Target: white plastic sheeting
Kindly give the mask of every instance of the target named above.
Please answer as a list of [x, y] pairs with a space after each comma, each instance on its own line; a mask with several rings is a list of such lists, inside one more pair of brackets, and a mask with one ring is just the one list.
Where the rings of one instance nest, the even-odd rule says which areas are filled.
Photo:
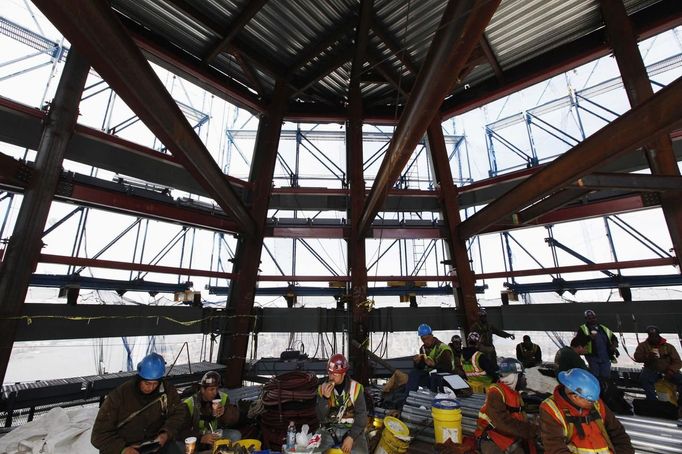
[[0, 454], [64, 454], [68, 453], [79, 454], [97, 454], [98, 450], [93, 447], [90, 442], [92, 427], [99, 408], [76, 408], [66, 410], [58, 406], [33, 421], [18, 427], [0, 438]]

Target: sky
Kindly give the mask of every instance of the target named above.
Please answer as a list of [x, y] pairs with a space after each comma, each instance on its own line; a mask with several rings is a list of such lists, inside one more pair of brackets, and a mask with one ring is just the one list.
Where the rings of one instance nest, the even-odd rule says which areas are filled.
[[[460, 149], [464, 176], [473, 180], [487, 178], [489, 169], [485, 127], [503, 119], [517, 117], [536, 106], [567, 95], [571, 89], [579, 91], [618, 76], [614, 58], [606, 57], [445, 122], [445, 133], [465, 135], [465, 143]], [[243, 138], [230, 145], [224, 128], [256, 130], [257, 118], [154, 66], [173, 98], [211, 117], [197, 132], [224, 171], [239, 178], [247, 178], [254, 142], [253, 138]], [[53, 96], [63, 64], [53, 66], [46, 55], [30, 55], [35, 51], [4, 36], [0, 36], [0, 95], [33, 106], [39, 106]], [[67, 353], [79, 349], [79, 357], [94, 359], [80, 362], [86, 368], [96, 368], [104, 360], [106, 370], [114, 371], [123, 367], [125, 356], [119, 339], [105, 339], [39, 344], [40, 348], [18, 342], [13, 355], [13, 364], [28, 364], [46, 357], [41, 353], [65, 346]], [[592, 219], [580, 222], [556, 225], [552, 231], [553, 237], [596, 262], [612, 261], [603, 219]], [[108, 129], [129, 119], [133, 114], [121, 100], [107, 90], [81, 102], [79, 122], [97, 129]], [[218, 240], [212, 232], [197, 230], [188, 234], [183, 253], [179, 244], [158, 264], [178, 267], [181, 254], [187, 267], [191, 251], [193, 268], [216, 269]], [[553, 266], [551, 251], [543, 242], [548, 233], [544, 228], [529, 228], [513, 232], [512, 254], [515, 269], [537, 268], [539, 264]], [[98, 210], [90, 210], [80, 256], [91, 257], [134, 220], [129, 217]], [[0, 15], [57, 42], [62, 42], [61, 34], [29, 3], [22, 0], [7, 0], [0, 5]], [[475, 272], [503, 271], [506, 261], [499, 235], [483, 235], [470, 247]], [[653, 209], [621, 216], [667, 251], [672, 247], [660, 209]], [[682, 53], [681, 32], [679, 28], [639, 44], [646, 65]], [[400, 274], [398, 263], [410, 270], [427, 243], [417, 240], [408, 244], [402, 257], [394, 246], [371, 271], [370, 275]], [[147, 262], [177, 234], [181, 227], [155, 221], [142, 224], [148, 231], [143, 261]], [[302, 186], [340, 187], [340, 181], [329, 180], [330, 173], [312, 158], [314, 151], [302, 151]], [[338, 274], [345, 274], [347, 265], [345, 244], [338, 240], [313, 239], [310, 244]], [[72, 252], [77, 221], [74, 217], [45, 238], [45, 253], [68, 255]], [[651, 252], [617, 228], [611, 229], [619, 260], [629, 260], [651, 256]], [[531, 295], [528, 300], [537, 303], [572, 301], [600, 301], [618, 298], [610, 291], [585, 291], [572, 296], [551, 294]], [[133, 229], [100, 258], [115, 260], [140, 260], [139, 254], [132, 256], [136, 240], [141, 240], [143, 232]], [[294, 273], [292, 240], [267, 238], [264, 242], [286, 273]], [[573, 136], [579, 135], [576, 111], [562, 108], [542, 117]], [[536, 129], [533, 136], [541, 161], [566, 150], [567, 146]], [[139, 121], [118, 133], [121, 137], [158, 149], [162, 146]], [[618, 113], [628, 110], [627, 100], [621, 87], [590, 99]], [[526, 152], [529, 148], [525, 126], [517, 122], [514, 126], [494, 130]], [[299, 243], [296, 254], [296, 274], [322, 274], [316, 261]], [[319, 148], [336, 163], [344, 163], [345, 151], [342, 141], [313, 141], [307, 146]], [[130, 292], [120, 304], [174, 304], [171, 295], [152, 296]], [[524, 165], [520, 159], [502, 147], [495, 146], [499, 171]], [[425, 153], [421, 153], [412, 177], [423, 180], [412, 184], [426, 189], [430, 168]], [[680, 298], [680, 289], [658, 289], [646, 292], [633, 291], [636, 299]], [[480, 299], [482, 305], [498, 305], [503, 280], [485, 281], [490, 289]], [[367, 241], [368, 263], [389, 249], [390, 241], [381, 238]], [[85, 269], [84, 275], [127, 280], [137, 275], [119, 271]], [[440, 243], [421, 274], [445, 273], [438, 261], [444, 259]], [[207, 302], [224, 304], [224, 297], [209, 295], [205, 288], [209, 279], [192, 277], [195, 287]], [[111, 303], [117, 298], [98, 292], [82, 292], [82, 302], [93, 304]], [[396, 356], [416, 349], [412, 342], [390, 342], [385, 354]], [[284, 129], [343, 131], [343, 125], [308, 125], [285, 124]], [[682, 75], [682, 66], [678, 65], [654, 77], [655, 82], [665, 84]], [[50, 213], [48, 227], [74, 208], [70, 205], [54, 203]], [[451, 297], [422, 297], [418, 304], [455, 307]], [[279, 155], [290, 165], [293, 161], [295, 142], [282, 140]], [[9, 236], [21, 201], [19, 196], [14, 199], [2, 238]], [[64, 302], [48, 291], [32, 289], [34, 301]], [[264, 252], [262, 274], [279, 274], [277, 264]], [[302, 297], [299, 303], [308, 307], [335, 304], [328, 299]], [[257, 306], [284, 306], [283, 298], [256, 297]], [[290, 343], [289, 335], [272, 338], [272, 349], [277, 352]], [[67, 267], [41, 264], [37, 272], [64, 274]], [[1, 152], [21, 158], [26, 151], [3, 143]], [[167, 345], [169, 355], [174, 356], [182, 342], [166, 339], [156, 345]], [[89, 167], [67, 161], [65, 169], [87, 174], [93, 171]], [[584, 118], [588, 135], [604, 125], [600, 120]], [[274, 182], [275, 186], [286, 186], [284, 167], [278, 165]], [[174, 276], [150, 274], [145, 279], [166, 282], [178, 281]], [[193, 358], [200, 358], [202, 338], [191, 340]], [[136, 341], [135, 359], [144, 354], [146, 338]], [[397, 298], [377, 298], [377, 307], [395, 305]], [[366, 180], [371, 183], [379, 165], [379, 160], [366, 171]], [[580, 264], [575, 258], [559, 255], [559, 265]], [[22, 372], [11, 369], [8, 382], [26, 379]], [[666, 267], [636, 272], [655, 274], [671, 273], [673, 269]], [[209, 203], [207, 199], [173, 190], [173, 197], [189, 197]], [[365, 152], [366, 158], [379, 148], [382, 143], [368, 143]], [[118, 176], [99, 169], [97, 177], [112, 180]], [[227, 267], [231, 266], [226, 248], [222, 247], [221, 261]], [[564, 277], [572, 279], [595, 277], [595, 273], [582, 273]], [[227, 234], [223, 241], [234, 250], [236, 240]], [[86, 86], [94, 85], [101, 80], [92, 72]], [[325, 217], [345, 218], [345, 212], [328, 212]], [[8, 208], [8, 201], [0, 202], [0, 217]], [[298, 212], [298, 217], [312, 217], [318, 213]], [[538, 278], [520, 278], [518, 282], [536, 282]], [[293, 213], [270, 213], [282, 217], [293, 217]], [[110, 113], [106, 114], [107, 102], [114, 103]], [[367, 124], [364, 130], [375, 131], [376, 127]], [[210, 284], [227, 285], [226, 281], [214, 281]], [[459, 175], [459, 169], [453, 161], [453, 172]], [[382, 349], [379, 334], [374, 341]], [[258, 350], [265, 351], [265, 344], [261, 343]], [[9, 78], [15, 71], [24, 73]], [[100, 85], [87, 92], [95, 93]]]

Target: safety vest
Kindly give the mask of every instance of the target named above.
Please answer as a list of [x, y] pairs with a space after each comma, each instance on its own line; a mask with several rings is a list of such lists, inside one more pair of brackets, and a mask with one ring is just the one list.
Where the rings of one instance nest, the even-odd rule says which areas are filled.
[[519, 393], [503, 383], [496, 383], [489, 387], [486, 401], [479, 411], [476, 430], [474, 434], [477, 439], [487, 435], [501, 450], [505, 452], [513, 444], [518, 441], [518, 437], [505, 435], [497, 431], [491, 419], [487, 413], [487, 401], [492, 392], [497, 392], [501, 395], [504, 402], [511, 417], [520, 421], [526, 421], [526, 415], [524, 409], [525, 405]]
[[[449, 345], [439, 341], [438, 340], [436, 344], [432, 347], [427, 355], [437, 366], [438, 359], [443, 352], [449, 351], [451, 355], [451, 370], [454, 371], [455, 364], [454, 359], [454, 355]], [[425, 366], [429, 370], [436, 369], [436, 367]], [[425, 350], [423, 345], [420, 351], [424, 352]]]
[[[187, 405], [189, 412], [193, 422], [193, 427], [197, 426], [200, 431], [205, 431], [205, 420], [202, 418], [198, 411], [195, 417], [195, 407], [200, 406], [199, 400], [201, 399], [200, 392], [198, 392], [183, 401]], [[219, 391], [220, 401], [221, 399], [221, 405], [226, 406], [229, 402], [229, 398], [227, 394]], [[210, 426], [214, 429], [218, 428], [218, 418], [214, 417], [210, 422]]]
[[562, 426], [565, 441], [568, 448], [574, 454], [616, 454], [604, 424], [606, 414], [604, 404], [600, 400], [595, 403], [592, 409], [588, 410], [579, 409], [571, 404], [560, 395], [557, 388], [552, 395], [541, 404], [540, 409], [548, 413]]
[[[335, 422], [346, 425], [352, 425], [354, 421], [354, 404], [359, 396], [364, 390], [363, 385], [353, 379], [349, 379], [340, 396], [337, 392], [335, 387], [327, 401], [329, 408], [330, 419]], [[322, 384], [317, 388], [317, 394], [322, 397]]]
[[482, 383], [488, 385], [492, 383], [492, 378], [487, 375], [486, 371], [481, 368], [479, 363], [479, 359], [483, 354], [482, 352], [476, 351], [471, 357], [469, 361], [466, 361], [462, 355], [461, 359], [462, 363], [462, 367], [466, 375], [467, 380]]
[[[602, 328], [607, 337], [607, 349], [609, 353], [609, 356], [612, 356], [612, 351], [611, 340], [614, 336], [612, 332], [609, 328], [604, 325], [599, 324], [598, 326]], [[584, 324], [580, 326], [580, 329], [584, 335], [589, 337], [591, 340], [590, 331], [587, 325]], [[586, 354], [589, 355], [592, 353], [592, 341], [590, 340], [586, 347]]]
[[532, 345], [530, 350], [525, 349], [525, 348], [522, 342], [520, 345], [520, 350], [522, 358], [522, 362], [528, 362], [535, 361], [535, 357], [537, 353], [537, 351], [539, 347], [535, 344], [530, 344]]

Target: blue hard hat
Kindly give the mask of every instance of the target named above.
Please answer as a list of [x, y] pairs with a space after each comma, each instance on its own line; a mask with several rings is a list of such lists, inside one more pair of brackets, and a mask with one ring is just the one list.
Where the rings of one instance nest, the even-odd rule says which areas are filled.
[[504, 358], [500, 361], [499, 368], [499, 375], [504, 376], [509, 375], [513, 373], [521, 374], [524, 370], [522, 364], [517, 360], [513, 358]]
[[420, 337], [432, 334], [432, 330], [430, 326], [426, 324], [420, 324], [418, 328], [418, 334]]
[[160, 380], [165, 375], [165, 361], [162, 356], [156, 353], [151, 353], [143, 358], [137, 365], [137, 372], [140, 377], [145, 380]]
[[600, 391], [600, 386], [596, 377], [586, 370], [578, 368], [574, 368], [564, 372], [559, 372], [558, 377], [558, 381], [565, 386], [565, 387], [579, 396], [593, 402], [597, 401], [599, 399]]

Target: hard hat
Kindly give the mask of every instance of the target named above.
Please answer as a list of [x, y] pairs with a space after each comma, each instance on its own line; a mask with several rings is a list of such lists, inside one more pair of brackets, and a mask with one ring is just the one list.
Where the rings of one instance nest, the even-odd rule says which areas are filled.
[[341, 374], [346, 372], [349, 368], [349, 364], [346, 358], [341, 354], [335, 354], [330, 357], [327, 367], [328, 372], [333, 373]]
[[481, 316], [487, 316], [487, 309], [486, 311], [485, 307], [479, 307], [478, 310], [478, 315]]
[[427, 324], [420, 324], [418, 328], [418, 334], [420, 337], [432, 334], [432, 330], [430, 326]]
[[600, 386], [597, 378], [588, 371], [579, 368], [575, 368], [564, 372], [559, 372], [558, 377], [558, 381], [565, 386], [565, 387], [579, 396], [593, 402], [597, 401], [599, 399], [600, 391]]
[[200, 385], [203, 387], [216, 387], [220, 386], [221, 382], [221, 378], [219, 373], [214, 371], [209, 371], [201, 378]]
[[513, 373], [521, 374], [524, 370], [522, 364], [517, 360], [513, 358], [503, 358], [499, 365], [499, 375], [504, 376], [509, 375]]
[[468, 336], [467, 337], [467, 342], [468, 344], [477, 343], [480, 341], [480, 334], [477, 332], [470, 332]]
[[659, 334], [660, 334], [660, 330], [657, 326], [653, 325], [650, 325], [646, 327], [646, 332], [649, 334], [654, 334], [652, 333]]
[[590, 309], [589, 309], [584, 312], [584, 317], [588, 317], [589, 315], [596, 316], [596, 312]]
[[137, 374], [143, 379], [153, 381], [160, 380], [165, 375], [165, 361], [162, 356], [156, 353], [151, 353], [143, 358], [137, 365]]

